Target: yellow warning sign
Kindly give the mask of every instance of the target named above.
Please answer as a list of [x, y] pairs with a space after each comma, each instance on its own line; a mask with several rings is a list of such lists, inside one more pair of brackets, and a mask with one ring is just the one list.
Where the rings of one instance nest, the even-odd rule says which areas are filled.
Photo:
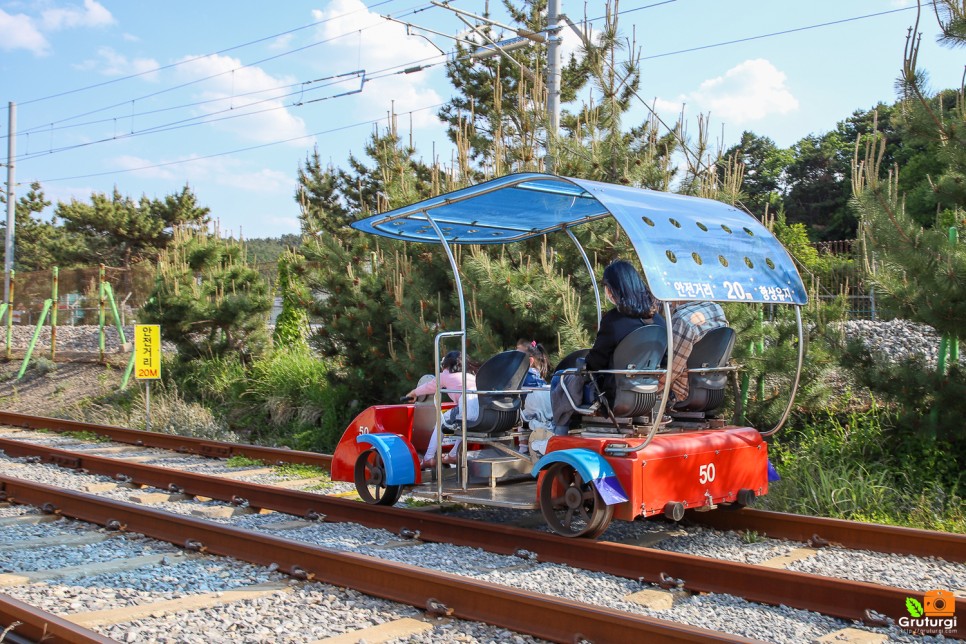
[[161, 365], [161, 348], [160, 325], [135, 324], [135, 378], [140, 379], [160, 379]]

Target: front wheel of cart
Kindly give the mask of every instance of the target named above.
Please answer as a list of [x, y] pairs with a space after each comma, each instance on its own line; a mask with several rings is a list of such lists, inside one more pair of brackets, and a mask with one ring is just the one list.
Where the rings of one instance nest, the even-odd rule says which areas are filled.
[[354, 474], [354, 480], [358, 494], [366, 503], [378, 505], [394, 505], [402, 495], [402, 485], [386, 485], [386, 469], [382, 458], [377, 450], [370, 449], [360, 453], [355, 463]]

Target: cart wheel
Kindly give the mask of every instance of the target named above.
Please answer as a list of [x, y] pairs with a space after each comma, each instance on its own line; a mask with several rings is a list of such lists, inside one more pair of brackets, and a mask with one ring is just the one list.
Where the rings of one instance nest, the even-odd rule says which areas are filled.
[[614, 507], [606, 504], [592, 484], [584, 482], [579, 473], [571, 466], [565, 463], [555, 463], [549, 468], [541, 482], [539, 494], [541, 512], [552, 532], [569, 537], [584, 537], [595, 538], [604, 532], [613, 517]]
[[398, 485], [385, 485], [386, 474], [383, 460], [377, 450], [370, 449], [361, 453], [356, 460], [354, 471], [354, 480], [358, 494], [366, 503], [381, 505], [394, 505], [399, 499], [402, 493], [402, 487]]

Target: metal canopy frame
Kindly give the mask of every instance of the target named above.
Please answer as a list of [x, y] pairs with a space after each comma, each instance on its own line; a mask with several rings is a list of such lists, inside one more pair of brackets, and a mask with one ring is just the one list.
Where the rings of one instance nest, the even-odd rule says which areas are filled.
[[[449, 244], [508, 244], [563, 230], [577, 245], [594, 285], [598, 324], [601, 317], [600, 295], [591, 263], [571, 228], [612, 216], [630, 238], [652, 293], [663, 302], [665, 317], [670, 321], [670, 302], [703, 301], [785, 304], [795, 308], [798, 331], [798, 362], [787, 407], [775, 427], [761, 434], [768, 437], [778, 431], [789, 416], [797, 392], [804, 356], [804, 342], [801, 309], [807, 302], [807, 293], [792, 258], [770, 231], [750, 215], [724, 203], [701, 198], [541, 173], [521, 173], [508, 175], [353, 222], [353, 229], [402, 241], [442, 244], [454, 272], [459, 303], [461, 331], [442, 331], [435, 338], [435, 377], [439, 379], [440, 342], [446, 337], [460, 337], [463, 360], [463, 392], [466, 392], [466, 334], [465, 301], [458, 268]], [[669, 396], [670, 382], [667, 378], [655, 420], [642, 446], [620, 452], [643, 450], [655, 435]], [[448, 392], [437, 387], [435, 398], [439, 426], [442, 394]], [[466, 462], [461, 458], [460, 477], [466, 487]], [[673, 352], [671, 326], [667, 325], [668, 353]], [[441, 441], [437, 441], [437, 468], [441, 467]], [[437, 495], [441, 496], [441, 470], [437, 471]], [[466, 438], [466, 419], [463, 413], [463, 442]]]

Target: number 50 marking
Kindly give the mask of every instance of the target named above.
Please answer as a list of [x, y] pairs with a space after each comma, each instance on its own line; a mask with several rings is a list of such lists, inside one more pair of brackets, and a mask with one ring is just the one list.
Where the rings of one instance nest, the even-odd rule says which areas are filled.
[[716, 473], [715, 465], [712, 463], [705, 465], [701, 465], [699, 469], [699, 483], [704, 484], [714, 481]]

